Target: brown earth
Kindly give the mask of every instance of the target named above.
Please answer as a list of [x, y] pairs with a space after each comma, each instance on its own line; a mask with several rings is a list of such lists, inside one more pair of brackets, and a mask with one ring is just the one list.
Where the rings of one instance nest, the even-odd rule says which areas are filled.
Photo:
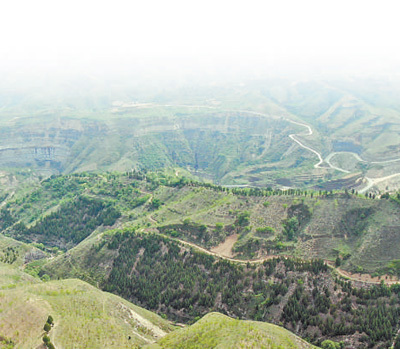
[[238, 234], [234, 234], [227, 237], [226, 240], [217, 246], [212, 248], [211, 251], [221, 256], [230, 258], [234, 257], [234, 253], [232, 251], [234, 245], [237, 241], [239, 236]]

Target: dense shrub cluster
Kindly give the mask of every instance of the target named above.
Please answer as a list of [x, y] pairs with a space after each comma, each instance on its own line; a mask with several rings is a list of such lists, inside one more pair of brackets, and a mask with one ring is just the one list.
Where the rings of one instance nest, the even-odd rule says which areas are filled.
[[62, 247], [67, 243], [77, 244], [88, 236], [95, 229], [100, 225], [111, 226], [120, 217], [120, 213], [113, 207], [103, 201], [96, 199], [80, 196], [76, 200], [65, 203], [56, 211], [36, 222], [33, 226], [29, 228], [20, 223], [13, 227], [15, 236], [26, 241], [35, 241], [46, 244], [48, 246], [57, 246]]

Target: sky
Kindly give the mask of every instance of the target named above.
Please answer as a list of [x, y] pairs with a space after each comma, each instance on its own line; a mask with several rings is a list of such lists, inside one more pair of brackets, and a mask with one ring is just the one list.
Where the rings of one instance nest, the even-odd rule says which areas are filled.
[[3, 3], [0, 15], [0, 71], [19, 74], [38, 71], [65, 73], [72, 71], [85, 72], [124, 72], [146, 70], [158, 72], [193, 71], [200, 73], [224, 71], [253, 71], [283, 73], [293, 71], [326, 72], [343, 71], [398, 74], [400, 70], [400, 22], [398, 18], [400, 7], [395, 1], [324, 0], [224, 1], [176, 1], [129, 1], [21, 0], [14, 0]]

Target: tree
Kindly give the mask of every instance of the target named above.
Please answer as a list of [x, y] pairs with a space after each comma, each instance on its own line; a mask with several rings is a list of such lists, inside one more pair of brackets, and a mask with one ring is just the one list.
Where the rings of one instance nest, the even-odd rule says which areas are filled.
[[249, 224], [250, 213], [248, 211], [244, 211], [237, 216], [237, 220], [236, 221], [237, 225], [241, 226], [245, 226]]
[[45, 334], [42, 339], [43, 341], [46, 345], [47, 347], [48, 343], [50, 343], [50, 338]]
[[299, 226], [299, 222], [296, 216], [294, 216], [286, 221], [284, 228], [284, 232], [286, 235], [288, 240], [293, 240], [298, 230]]
[[51, 326], [47, 321], [44, 326], [44, 331], [48, 333], [51, 329]]
[[159, 200], [161, 199], [155, 198], [154, 197], [151, 204], [152, 208], [157, 209], [162, 205], [162, 202]]
[[223, 223], [217, 222], [216, 225], [215, 229], [217, 233], [218, 232], [222, 232], [222, 231], [224, 227]]
[[54, 324], [54, 321], [51, 315], [49, 315], [47, 320], [47, 324], [48, 322], [51, 326], [52, 325]]

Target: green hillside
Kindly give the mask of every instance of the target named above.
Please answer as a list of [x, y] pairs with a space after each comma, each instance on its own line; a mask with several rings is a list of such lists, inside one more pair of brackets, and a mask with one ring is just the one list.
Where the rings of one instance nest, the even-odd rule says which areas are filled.
[[[20, 244], [25, 249], [40, 247], [50, 258], [37, 261], [22, 259], [26, 254], [19, 253], [17, 259], [30, 274], [40, 276], [43, 280], [77, 278], [173, 320], [190, 323], [210, 312], [220, 312], [234, 317], [280, 324], [316, 345], [321, 345], [323, 340], [346, 341], [351, 345], [359, 346], [363, 343], [376, 347], [386, 345], [395, 338], [400, 314], [398, 285], [365, 284], [360, 281], [345, 281], [338, 276], [346, 271], [353, 272], [352, 279], [362, 280], [361, 271], [383, 275], [383, 280], [391, 283], [399, 273], [397, 233], [400, 207], [397, 196], [372, 197], [350, 192], [311, 191], [246, 188], [227, 188], [197, 181], [179, 175], [180, 168], [157, 172], [131, 171], [124, 173], [85, 173], [48, 177], [30, 189], [17, 190], [2, 208], [4, 241]], [[7, 255], [7, 244], [0, 253]], [[12, 238], [25, 241], [16, 243]]]
[[11, 348], [36, 348], [42, 343], [43, 327], [49, 314], [52, 316], [55, 324], [49, 333], [50, 341], [58, 348], [132, 348], [154, 341], [173, 329], [169, 323], [158, 316], [144, 309], [138, 307], [117, 296], [104, 292], [82, 281], [75, 279], [43, 282], [7, 265], [0, 264], [0, 285], [1, 289], [0, 304], [0, 336], [7, 339]]
[[188, 348], [267, 348], [289, 348], [316, 348], [292, 333], [278, 326], [266, 323], [232, 319], [225, 315], [218, 313], [210, 313], [205, 316], [194, 324], [186, 328], [175, 331], [164, 337], [155, 344], [144, 347], [147, 348]]
[[396, 232], [400, 224], [400, 207], [397, 197], [368, 197], [349, 192], [308, 191], [292, 190], [286, 191], [249, 188], [227, 188], [199, 182], [180, 176], [181, 169], [168, 171], [92, 174], [86, 173], [50, 177], [28, 191], [24, 189], [15, 193], [0, 212], [8, 219], [3, 221], [3, 234], [28, 243], [42, 244], [51, 253], [56, 253], [57, 249], [69, 250], [87, 238], [92, 239], [99, 233], [112, 227], [137, 227], [142, 231], [151, 231], [189, 242], [213, 251], [222, 251], [225, 256], [243, 259], [261, 258], [268, 255], [287, 255], [304, 258], [321, 258], [334, 262], [338, 257], [342, 268], [354, 272], [362, 270], [369, 273], [397, 273], [388, 265], [399, 258], [399, 240]]
[[365, 284], [342, 279], [321, 260], [304, 261], [299, 259], [277, 258], [252, 263], [228, 260], [211, 255], [160, 234], [138, 233], [131, 229], [111, 231], [88, 240], [86, 244], [78, 246], [44, 266], [42, 271], [54, 277], [81, 277], [148, 309], [166, 314], [168, 318], [188, 323], [210, 312], [218, 311], [231, 316], [279, 324], [319, 346], [324, 340], [346, 341], [349, 345], [358, 346], [365, 342], [372, 346], [387, 345], [394, 337], [400, 320], [399, 291], [398, 283], [389, 287], [384, 284]]
[[49, 255], [45, 252], [32, 245], [29, 245], [11, 238], [5, 236], [0, 233], [0, 262], [16, 266], [20, 266], [27, 263], [45, 258]]
[[[5, 127], [0, 127], [0, 132], [3, 136], [0, 142], [0, 167], [12, 171], [31, 168], [44, 175], [88, 171], [124, 171], [133, 168], [144, 168], [152, 170], [174, 166], [182, 167], [204, 178], [209, 178], [217, 182], [246, 184], [251, 183], [268, 185], [275, 183], [275, 179], [291, 172], [299, 172], [298, 166], [309, 170], [313, 156], [298, 149], [288, 152], [292, 142], [288, 136], [301, 128], [271, 114], [262, 116], [244, 112], [224, 111], [217, 112], [211, 109], [165, 108], [155, 106], [149, 109], [124, 109], [116, 115], [111, 113], [108, 119], [84, 119], [72, 117], [65, 117], [55, 120], [46, 116], [40, 116], [29, 118], [21, 118]], [[246, 171], [262, 172], [263, 176], [256, 174], [251, 176]], [[256, 167], [264, 167], [268, 163], [267, 168], [255, 170]], [[280, 169], [272, 174], [270, 169]]]

